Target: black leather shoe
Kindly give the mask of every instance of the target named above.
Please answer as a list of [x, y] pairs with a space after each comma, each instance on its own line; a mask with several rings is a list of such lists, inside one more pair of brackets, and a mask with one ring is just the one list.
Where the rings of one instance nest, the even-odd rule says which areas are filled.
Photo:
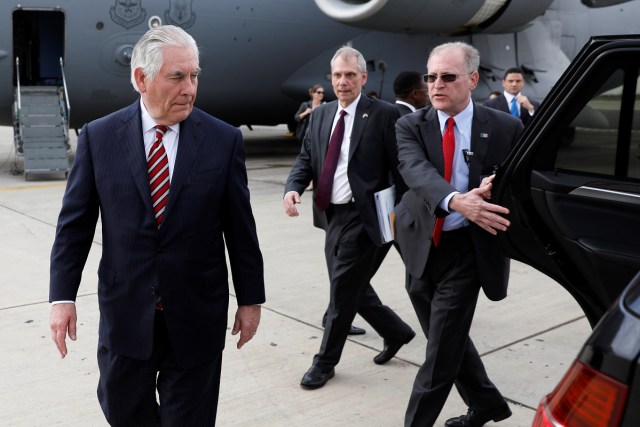
[[[348, 335], [364, 335], [366, 332], [366, 330], [362, 328], [361, 328], [351, 325], [349, 330]], [[326, 319], [324, 318], [323, 317], [322, 326], [324, 328], [326, 323]]]
[[349, 330], [348, 335], [363, 335], [367, 332], [362, 328], [361, 328], [351, 325]]
[[482, 411], [469, 410], [467, 414], [447, 420], [445, 424], [446, 427], [481, 427], [490, 421], [498, 422], [508, 418], [513, 414], [509, 407], [505, 405], [492, 410]]
[[335, 376], [335, 371], [333, 367], [328, 372], [323, 372], [320, 368], [316, 366], [312, 366], [305, 374], [302, 379], [300, 384], [303, 388], [308, 389], [317, 389], [323, 387], [327, 381]]
[[387, 343], [385, 339], [383, 350], [373, 359], [374, 363], [381, 365], [386, 363], [395, 356], [401, 347], [406, 344], [410, 342], [416, 335], [414, 331], [411, 332], [404, 340], [393, 343]]

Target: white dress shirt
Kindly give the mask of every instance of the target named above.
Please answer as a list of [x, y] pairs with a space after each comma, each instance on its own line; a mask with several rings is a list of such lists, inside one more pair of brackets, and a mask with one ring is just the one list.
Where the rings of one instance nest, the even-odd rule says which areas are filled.
[[[343, 140], [334, 178], [331, 199], [331, 203], [336, 204], [342, 204], [347, 203], [352, 200], [353, 195], [347, 176], [350, 143], [357, 105], [362, 95], [360, 94], [353, 102], [344, 109], [347, 113], [344, 118], [345, 126]], [[332, 132], [335, 127], [341, 112], [343, 110], [338, 103], [338, 108], [332, 124]]]
[[413, 113], [414, 111], [415, 113], [416, 109], [413, 105], [406, 102], [400, 100], [396, 100], [395, 102], [396, 104], [400, 104], [405, 106], [409, 108]]
[[[451, 199], [455, 194], [468, 192], [469, 174], [469, 166], [465, 158], [463, 150], [470, 150], [471, 146], [471, 132], [473, 117], [473, 102], [470, 101], [465, 109], [453, 117], [455, 121], [454, 131], [455, 139], [455, 146], [451, 182], [451, 185], [456, 189], [440, 202], [439, 207], [451, 213], [445, 217], [443, 231], [448, 231], [469, 225], [468, 220], [459, 213], [449, 210], [448, 206]], [[451, 117], [441, 111], [437, 111], [442, 134], [444, 134], [447, 119]]]

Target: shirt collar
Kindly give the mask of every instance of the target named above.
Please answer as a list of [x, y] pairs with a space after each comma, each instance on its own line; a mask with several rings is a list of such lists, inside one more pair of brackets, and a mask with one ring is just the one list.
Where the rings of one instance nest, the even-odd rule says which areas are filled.
[[504, 95], [506, 99], [508, 104], [510, 104], [511, 103], [513, 98], [520, 94], [514, 95], [513, 95], [506, 91], [504, 91]]
[[[362, 95], [361, 92], [356, 99], [344, 109], [351, 117], [355, 117], [356, 109]], [[338, 104], [338, 109], [336, 114], [339, 114], [341, 110], [343, 110], [340, 106], [339, 102]]]
[[[158, 124], [150, 115], [143, 101], [140, 97], [141, 115], [142, 126], [143, 134], [151, 130]], [[179, 134], [179, 123], [167, 127]]]
[[412, 105], [404, 101], [398, 100], [396, 100], [396, 104], [399, 104], [404, 105], [411, 109], [412, 112], [415, 112], [416, 110], [416, 108]]
[[[456, 123], [458, 129], [469, 127], [471, 123], [473, 116], [474, 106], [473, 108], [473, 103], [470, 99], [469, 102], [465, 109], [460, 112], [453, 117]], [[440, 124], [440, 128], [443, 133], [446, 124], [446, 120], [451, 116], [439, 110], [437, 111]]]

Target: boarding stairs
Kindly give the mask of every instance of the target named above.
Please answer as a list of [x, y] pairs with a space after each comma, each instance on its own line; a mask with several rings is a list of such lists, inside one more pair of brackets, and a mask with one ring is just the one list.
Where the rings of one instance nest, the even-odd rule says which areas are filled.
[[66, 179], [69, 169], [68, 153], [70, 150], [68, 116], [68, 106], [64, 86], [22, 86], [18, 83], [15, 92], [14, 112], [13, 116], [14, 140], [17, 155], [23, 157], [24, 168], [23, 170], [26, 181], [32, 174], [55, 173], [62, 173]]

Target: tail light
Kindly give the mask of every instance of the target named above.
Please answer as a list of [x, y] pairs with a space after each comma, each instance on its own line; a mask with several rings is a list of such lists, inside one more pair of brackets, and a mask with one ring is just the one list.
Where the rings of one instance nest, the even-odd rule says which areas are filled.
[[627, 401], [628, 387], [624, 384], [607, 376], [576, 360], [552, 393], [542, 399], [539, 405], [533, 422], [532, 427], [613, 427], [619, 425]]

